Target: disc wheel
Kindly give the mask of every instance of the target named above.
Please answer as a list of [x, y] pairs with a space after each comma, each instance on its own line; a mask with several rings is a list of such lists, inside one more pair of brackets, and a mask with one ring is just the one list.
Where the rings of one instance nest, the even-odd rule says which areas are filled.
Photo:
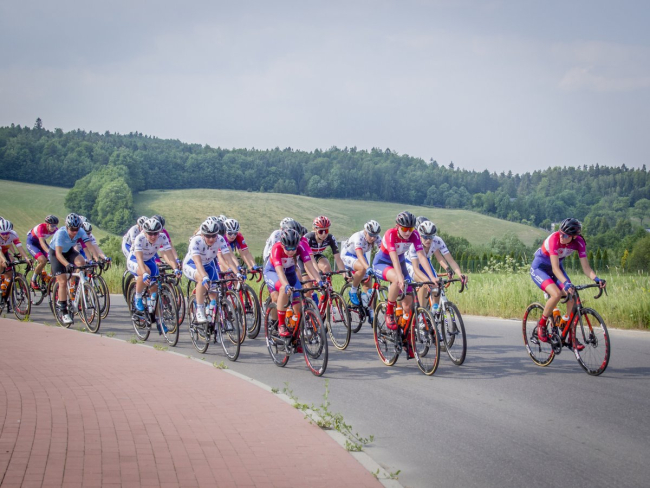
[[110, 310], [110, 295], [109, 291], [108, 286], [103, 277], [99, 276], [95, 276], [92, 282], [99, 301], [101, 317], [103, 320], [107, 317]]
[[[579, 363], [586, 372], [591, 375], [597, 376], [603, 373], [607, 367], [610, 358], [611, 348], [608, 331], [603, 319], [596, 311], [590, 308], [584, 308], [581, 312], [578, 323], [576, 324], [572, 339], [572, 347], [575, 355]], [[578, 340], [585, 348], [579, 351], [576, 347]]]
[[191, 340], [196, 350], [202, 354], [206, 352], [209, 346], [210, 338], [207, 332], [208, 324], [197, 324], [196, 319], [196, 301], [194, 297], [190, 301], [188, 309], [189, 317], [189, 325], [188, 327]]
[[31, 303], [30, 290], [24, 277], [19, 275], [16, 275], [12, 284], [11, 297], [14, 314], [20, 320], [24, 320], [29, 317], [31, 310]]
[[426, 375], [433, 375], [438, 366], [440, 356], [438, 336], [433, 316], [430, 311], [423, 307], [420, 307], [411, 325], [410, 334], [410, 345], [413, 349], [414, 356], [417, 362], [419, 369]]
[[442, 317], [441, 332], [447, 354], [453, 363], [458, 366], [462, 365], [466, 357], [467, 345], [466, 334], [462, 317], [458, 309], [455, 304], [448, 302], [445, 308], [445, 312]]
[[127, 293], [127, 302], [131, 317], [134, 330], [138, 339], [142, 341], [146, 341], [150, 334], [150, 324], [144, 315], [149, 312], [135, 313], [136, 309], [135, 302], [135, 281], [130, 281]]
[[264, 325], [265, 337], [267, 348], [272, 359], [277, 366], [284, 367], [287, 363], [289, 359], [289, 355], [286, 354], [286, 350], [283, 339], [279, 338], [277, 323], [277, 308], [276, 304], [272, 303], [269, 296], [265, 304]]
[[159, 327], [168, 344], [173, 347], [177, 345], [179, 337], [180, 327], [178, 320], [177, 297], [173, 286], [163, 282], [159, 287], [159, 294], [156, 317], [158, 327]]
[[225, 297], [221, 303], [221, 309], [218, 314], [215, 327], [217, 328], [217, 341], [220, 341], [225, 354], [229, 360], [236, 361], [239, 355], [242, 339], [240, 337], [246, 335], [242, 328], [242, 318], [237, 307], [234, 305], [233, 298]]
[[325, 373], [328, 361], [328, 344], [324, 327], [319, 312], [311, 307], [305, 307], [301, 323], [301, 343], [306, 364], [314, 375], [321, 376]]
[[261, 309], [257, 294], [255, 292], [248, 284], [243, 284], [241, 294], [245, 317], [246, 331], [249, 338], [253, 339], [257, 337], [260, 331], [261, 325]]
[[380, 302], [375, 309], [375, 316], [373, 322], [373, 334], [376, 347], [379, 357], [384, 364], [388, 366], [393, 366], [399, 357], [399, 350], [396, 346], [394, 337], [387, 328], [385, 324], [386, 308], [386, 302]]
[[351, 315], [345, 302], [342, 296], [335, 292], [331, 293], [331, 301], [327, 309], [326, 318], [327, 330], [331, 341], [334, 347], [339, 350], [345, 350], [349, 345], [351, 334]]
[[538, 303], [534, 303], [529, 305], [525, 312], [522, 323], [522, 330], [524, 342], [529, 355], [535, 364], [544, 367], [550, 365], [556, 355], [550, 342], [543, 342], [538, 339], [538, 324], [543, 314], [544, 307]]

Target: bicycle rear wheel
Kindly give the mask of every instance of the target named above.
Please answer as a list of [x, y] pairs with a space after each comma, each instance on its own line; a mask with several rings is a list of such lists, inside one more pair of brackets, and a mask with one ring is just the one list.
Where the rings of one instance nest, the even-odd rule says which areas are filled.
[[[223, 350], [229, 360], [234, 361], [238, 358], [242, 341], [241, 336], [246, 334], [241, 328], [242, 320], [239, 311], [233, 302], [233, 298], [225, 298], [221, 303], [222, 310], [219, 313], [216, 324], [218, 339], [220, 339]], [[234, 299], [238, 300], [235, 295]]]
[[284, 367], [287, 363], [290, 357], [286, 354], [286, 349], [283, 339], [279, 337], [277, 323], [277, 318], [273, 318], [274, 312], [277, 308], [276, 304], [270, 302], [270, 296], [266, 302], [264, 309], [265, 310], [264, 321], [265, 338], [268, 350], [271, 357], [275, 364], [280, 367]]
[[180, 326], [178, 322], [177, 296], [173, 287], [166, 283], [160, 284], [159, 294], [157, 316], [158, 325], [162, 333], [169, 345], [173, 347], [177, 345], [179, 336]]
[[375, 309], [375, 314], [373, 322], [373, 334], [376, 347], [379, 357], [384, 364], [388, 366], [393, 366], [399, 357], [400, 350], [396, 347], [395, 339], [387, 328], [385, 324], [386, 306], [386, 302], [380, 302]]
[[101, 321], [101, 316], [99, 300], [94, 289], [88, 281], [84, 281], [80, 286], [81, 288], [76, 291], [81, 294], [78, 307], [80, 318], [90, 333], [97, 333], [100, 327]]
[[538, 303], [534, 303], [529, 305], [525, 312], [522, 323], [522, 330], [524, 342], [529, 355], [535, 364], [544, 367], [550, 365], [555, 356], [551, 342], [543, 342], [538, 339], [538, 324], [543, 314], [544, 307]]
[[24, 277], [17, 274], [12, 285], [11, 296], [12, 304], [14, 313], [18, 320], [24, 320], [29, 317], [31, 310], [31, 303], [30, 290]]
[[462, 365], [465, 359], [467, 347], [466, 334], [462, 317], [456, 305], [451, 302], [447, 302], [444, 315], [442, 318], [441, 331], [446, 351], [452, 362], [456, 365]]
[[93, 280], [93, 286], [97, 295], [99, 302], [101, 316], [102, 320], [106, 318], [109, 312], [110, 308], [110, 295], [108, 287], [103, 277], [99, 276], [95, 276]]
[[178, 319], [177, 323], [179, 327], [181, 326], [184, 321], [186, 313], [186, 303], [184, 294], [182, 288], [178, 282], [171, 286], [175, 296], [178, 315]]
[[202, 354], [206, 352], [209, 346], [210, 339], [207, 331], [209, 326], [208, 323], [204, 324], [197, 324], [196, 319], [196, 300], [193, 296], [189, 303], [189, 325], [188, 327], [191, 340], [196, 350]]
[[241, 344], [245, 341], [246, 337], [246, 327], [245, 318], [243, 310], [243, 305], [239, 295], [231, 290], [227, 290], [224, 295], [226, 299], [230, 302], [235, 312], [231, 318], [238, 320], [239, 343]]
[[30, 290], [32, 294], [32, 305], [40, 305], [48, 294], [48, 285], [43, 279], [41, 275], [36, 277], [36, 282], [39, 288], [36, 290], [30, 287]]
[[253, 339], [257, 337], [259, 333], [261, 324], [261, 310], [257, 295], [250, 285], [244, 284], [242, 287], [242, 298], [245, 317], [246, 331], [249, 338]]
[[349, 345], [351, 334], [351, 316], [347, 306], [342, 296], [335, 292], [331, 293], [331, 301], [327, 309], [326, 314], [327, 328], [330, 339], [335, 348], [339, 350], [345, 350]]
[[[586, 372], [591, 375], [597, 376], [603, 373], [607, 367], [610, 358], [611, 350], [608, 331], [603, 319], [596, 311], [590, 308], [584, 308], [581, 312], [578, 323], [575, 325], [572, 347], [575, 355], [579, 363]], [[584, 350], [578, 351], [576, 347], [576, 341], [581, 342], [584, 346]]]
[[73, 322], [66, 324], [62, 319], [62, 315], [57, 308], [57, 306], [59, 295], [59, 284], [57, 280], [52, 286], [49, 303], [51, 311], [58, 325], [64, 328], [69, 328], [74, 321], [74, 315], [71, 311], [69, 300], [68, 301], [68, 312], [73, 321]]
[[350, 317], [350, 328], [352, 333], [357, 333], [368, 319], [368, 317], [362, 305], [355, 305], [350, 302], [350, 289], [352, 284], [348, 282], [341, 289], [340, 294], [343, 298], [348, 309]]
[[301, 342], [305, 361], [312, 373], [317, 376], [322, 376], [326, 370], [328, 361], [328, 344], [324, 327], [319, 312], [310, 307], [305, 307], [301, 323]]
[[425, 375], [432, 375], [437, 369], [439, 362], [439, 343], [434, 319], [430, 311], [423, 307], [419, 307], [410, 328], [410, 336], [411, 346], [419, 368]]
[[136, 313], [135, 296], [136, 285], [135, 281], [131, 281], [128, 286], [127, 295], [127, 303], [131, 316], [133, 327], [136, 335], [140, 340], [145, 341], [148, 339], [150, 332], [150, 325], [145, 316], [148, 312]]

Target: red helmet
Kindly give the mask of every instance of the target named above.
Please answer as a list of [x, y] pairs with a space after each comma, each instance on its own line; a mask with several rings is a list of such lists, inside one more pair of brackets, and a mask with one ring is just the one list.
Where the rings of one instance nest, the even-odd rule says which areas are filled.
[[330, 227], [331, 223], [330, 219], [325, 216], [319, 216], [314, 219], [313, 223], [313, 227], [316, 229], [325, 229]]

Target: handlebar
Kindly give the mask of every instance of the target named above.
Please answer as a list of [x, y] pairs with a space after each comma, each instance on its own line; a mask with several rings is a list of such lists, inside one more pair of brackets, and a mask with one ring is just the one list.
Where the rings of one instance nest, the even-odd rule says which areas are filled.
[[[592, 284], [584, 285], [575, 285], [574, 288], [576, 292], [582, 290], [590, 288], [599, 287], [599, 293], [592, 298], [596, 299], [600, 299], [604, 291], [606, 296], [608, 295], [606, 287], [600, 287], [600, 285], [596, 283]], [[567, 296], [562, 299], [560, 303], [564, 304], [570, 300], [576, 293], [568, 293]]]
[[249, 274], [252, 276], [250, 277], [255, 277], [256, 274], [257, 276], [256, 282], [258, 283], [262, 281], [263, 277], [263, 271], [262, 269], [258, 269], [256, 270], [247, 270], [247, 274]]

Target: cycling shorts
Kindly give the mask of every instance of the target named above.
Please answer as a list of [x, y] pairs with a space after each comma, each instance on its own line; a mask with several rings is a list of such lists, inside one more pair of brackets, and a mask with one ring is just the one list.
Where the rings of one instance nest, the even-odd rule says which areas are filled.
[[[64, 265], [57, 258], [54, 250], [50, 249], [49, 255], [49, 259], [51, 266], [52, 276], [58, 276], [66, 273]], [[70, 263], [74, 264], [75, 259], [80, 255], [74, 248], [70, 248], [67, 252], [62, 253], [64, 258]]]
[[[547, 259], [536, 257], [533, 262], [530, 269], [530, 274], [533, 281], [541, 290], [546, 291], [546, 289], [549, 285], [553, 284], [557, 285], [560, 290], [562, 290], [563, 285], [553, 273], [552, 266]], [[567, 281], [569, 278], [561, 263], [560, 264], [560, 268]]]
[[[143, 262], [148, 267], [150, 271], [149, 273], [151, 277], [155, 277], [159, 276], [159, 272], [155, 257]], [[131, 258], [127, 260], [127, 267], [128, 271], [132, 273], [134, 276], [138, 276], [138, 264], [137, 260], [135, 256], [131, 256]]]
[[[219, 280], [219, 274], [220, 270], [214, 260], [208, 264], [204, 265], [205, 270], [210, 281], [214, 281]], [[190, 280], [196, 282], [196, 264], [191, 260], [183, 265], [183, 274]]]
[[[407, 260], [406, 263], [406, 267], [408, 271], [410, 277], [415, 280], [414, 268], [411, 262]], [[421, 264], [418, 263], [419, 271], [424, 274], [426, 275], [426, 271], [424, 269]], [[437, 274], [432, 264], [431, 267], [433, 271], [434, 277], [437, 277]], [[430, 260], [429, 259], [429, 264], [431, 264]]]
[[[275, 270], [270, 270], [266, 269], [264, 272], [264, 276], [265, 282], [270, 291], [280, 291], [282, 284]], [[302, 289], [302, 285], [294, 268], [285, 269], [285, 275], [290, 286], [294, 287], [296, 289], [293, 293], [293, 298], [299, 298], [300, 294], [297, 290]]]
[[129, 258], [131, 246], [132, 245], [125, 242], [123, 242], [122, 245], [122, 251], [126, 259], [128, 260]]
[[36, 259], [42, 256], [48, 257], [48, 253], [42, 247], [39, 239], [32, 237], [31, 232], [27, 237], [26, 242], [26, 246], [30, 254]]
[[354, 255], [347, 253], [341, 256], [346, 269], [353, 270], [354, 270], [354, 264], [358, 259], [357, 254]]
[[323, 254], [315, 254], [314, 253], [313, 258], [316, 264], [322, 259], [326, 259], [327, 260], [326, 256]]
[[[386, 277], [388, 271], [393, 270], [393, 265], [390, 256], [386, 254], [379, 250], [375, 256], [374, 260], [372, 265], [373, 269], [377, 276], [386, 281], [388, 281]], [[399, 259], [400, 265], [403, 276], [406, 277], [410, 276], [407, 269], [405, 259]]]

